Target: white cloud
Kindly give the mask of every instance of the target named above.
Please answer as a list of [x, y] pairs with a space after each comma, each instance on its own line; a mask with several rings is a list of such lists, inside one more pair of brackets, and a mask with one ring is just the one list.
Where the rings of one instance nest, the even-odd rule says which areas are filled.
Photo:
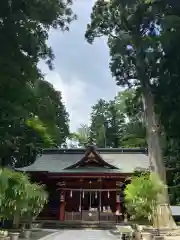
[[87, 89], [87, 85], [86, 83], [81, 81], [77, 78], [76, 77], [72, 78], [70, 82], [64, 82], [59, 73], [55, 71], [51, 71], [53, 72], [48, 72], [44, 78], [52, 84], [53, 84], [56, 90], [61, 91], [62, 95], [63, 101], [70, 116], [70, 127], [72, 131], [75, 131], [80, 124], [87, 123], [89, 122], [89, 120], [90, 104], [88, 104], [86, 96]]
[[109, 68], [109, 51], [105, 39], [102, 38], [95, 41], [93, 45], [87, 43], [84, 36], [87, 24], [90, 20], [90, 14], [94, 0], [76, 0], [74, 6], [74, 10], [78, 16], [78, 20], [73, 22], [70, 27], [70, 31], [62, 34], [62, 31], [56, 30], [51, 31], [49, 37], [48, 44], [52, 47], [56, 57], [54, 62], [55, 70], [50, 72], [47, 68], [47, 66], [41, 62], [40, 65], [42, 72], [46, 74], [46, 80], [53, 84], [56, 89], [62, 92], [63, 99], [67, 110], [70, 116], [70, 125], [71, 131], [76, 131], [80, 124], [87, 124], [90, 118], [91, 108], [101, 98], [108, 100], [113, 99], [117, 92], [117, 87], [114, 80], [112, 78]]

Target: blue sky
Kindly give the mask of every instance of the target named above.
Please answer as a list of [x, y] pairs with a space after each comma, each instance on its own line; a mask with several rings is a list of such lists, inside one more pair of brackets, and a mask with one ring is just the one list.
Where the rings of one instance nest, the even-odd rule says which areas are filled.
[[63, 33], [59, 30], [53, 31], [50, 33], [49, 44], [53, 48], [56, 58], [54, 62], [55, 68], [53, 71], [49, 71], [44, 64], [40, 64], [41, 68], [46, 75], [46, 79], [53, 84], [56, 89], [62, 91], [63, 99], [70, 116], [70, 126], [72, 131], [75, 131], [81, 124], [88, 123], [91, 110], [91, 106], [95, 104], [99, 98], [109, 99], [113, 99], [117, 92], [117, 88], [109, 70], [109, 54], [105, 39], [98, 39], [93, 45], [89, 45], [85, 40], [84, 35], [87, 23], [90, 21], [90, 15], [93, 3], [93, 0], [76, 0], [73, 9], [78, 16], [78, 20], [73, 22], [70, 27], [70, 32]]

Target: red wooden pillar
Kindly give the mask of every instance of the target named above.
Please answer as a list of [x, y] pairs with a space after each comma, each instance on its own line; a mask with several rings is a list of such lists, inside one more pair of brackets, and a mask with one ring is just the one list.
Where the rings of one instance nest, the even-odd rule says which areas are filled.
[[65, 219], [65, 194], [63, 190], [61, 193], [60, 191], [60, 216], [59, 220], [62, 221], [66, 220]]

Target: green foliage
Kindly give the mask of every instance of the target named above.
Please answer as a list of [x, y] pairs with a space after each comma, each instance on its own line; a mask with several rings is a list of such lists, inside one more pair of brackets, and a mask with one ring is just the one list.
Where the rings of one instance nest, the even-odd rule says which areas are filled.
[[1, 76], [8, 77], [15, 80], [21, 75], [20, 79], [24, 82], [36, 80], [39, 73], [37, 66], [39, 59], [45, 59], [51, 68], [54, 56], [51, 48], [47, 46], [47, 41], [50, 28], [59, 28], [63, 30], [67, 30], [69, 24], [74, 18], [71, 8], [72, 1], [70, 0], [49, 1], [47, 2], [34, 0], [30, 2], [21, 0], [17, 2], [13, 1], [9, 2], [10, 1], [2, 0], [2, 7], [0, 12], [1, 24], [0, 35], [2, 36], [1, 41], [1, 64], [3, 71], [1, 71]]
[[152, 173], [151, 174], [147, 173], [148, 174], [142, 174], [138, 176], [133, 177], [131, 183], [127, 185], [126, 189], [125, 190], [125, 202], [128, 213], [132, 216], [133, 219], [140, 220], [144, 219], [152, 221], [153, 217], [156, 213], [156, 209], [158, 202], [158, 194], [161, 194], [163, 190], [164, 186], [157, 176], [158, 175], [156, 175]]
[[141, 104], [134, 104], [135, 91], [131, 90], [126, 90], [119, 93], [117, 97], [112, 101], [108, 102], [101, 99], [92, 107], [90, 126], [83, 125], [79, 128], [77, 132], [72, 135], [72, 138], [78, 141], [80, 146], [86, 147], [90, 144], [95, 144], [99, 147], [124, 147], [128, 148], [141, 147], [147, 147], [145, 126], [143, 121], [142, 114]]
[[0, 207], [2, 211], [2, 208], [1, 208], [4, 204], [6, 200], [6, 195], [5, 195], [7, 188], [8, 190], [9, 182], [9, 171], [8, 171], [4, 169], [0, 169]]
[[[108, 37], [108, 44], [110, 51], [111, 60], [110, 64], [110, 68], [113, 76], [117, 82], [118, 85], [125, 86], [142, 86], [142, 81], [149, 81], [149, 76], [151, 79], [154, 69], [153, 65], [153, 69], [148, 67], [150, 65], [155, 63], [149, 60], [154, 57], [154, 51], [146, 51], [151, 47], [153, 49], [158, 47], [154, 41], [157, 38], [153, 34], [155, 28], [153, 24], [153, 14], [149, 4], [144, 1], [126, 1], [126, 4], [124, 1], [112, 0], [106, 2], [103, 0], [98, 0], [94, 5], [91, 16], [91, 23], [87, 27], [86, 37], [88, 42], [92, 43], [96, 37], [102, 36], [104, 35]], [[156, 51], [157, 55], [160, 52]], [[152, 20], [152, 26], [150, 25]], [[146, 76], [146, 79], [143, 77]]]
[[89, 144], [90, 133], [90, 129], [88, 125], [84, 124], [82, 125], [78, 128], [78, 129], [76, 133], [72, 133], [71, 135], [71, 139], [77, 141], [79, 146], [82, 147], [87, 148], [87, 147]]
[[[0, 92], [0, 153], [1, 166], [5, 166], [15, 164], [29, 164], [33, 162], [36, 154], [40, 152], [37, 147], [51, 146], [51, 140], [58, 146], [65, 142], [65, 139], [68, 134], [68, 116], [62, 103], [61, 94], [46, 82], [43, 82], [44, 77], [38, 67], [38, 62], [41, 60], [45, 61], [52, 70], [54, 55], [51, 48], [47, 44], [50, 29], [54, 28], [58, 28], [63, 31], [68, 30], [70, 22], [76, 18], [71, 9], [72, 0], [44, 1], [35, 0], [29, 1], [11, 1], [1, 0], [0, 19], [1, 19], [0, 28], [0, 32], [1, 38], [0, 43], [0, 50], [1, 54], [0, 59], [0, 79], [1, 83]], [[37, 115], [41, 124], [44, 128], [43, 132], [39, 127], [35, 129], [27, 125], [27, 122], [32, 120]], [[47, 113], [48, 106], [51, 117], [51, 121], [47, 122], [43, 114]], [[48, 86], [46, 92], [47, 96], [51, 95], [46, 102], [43, 93], [44, 85]], [[54, 105], [54, 108], [50, 107], [50, 105]], [[45, 135], [45, 129], [47, 132]]]
[[115, 99], [117, 106], [123, 114], [125, 118], [125, 120], [123, 126], [123, 133], [121, 138], [120, 145], [122, 147], [132, 148], [137, 147], [147, 147], [146, 132], [144, 120], [144, 116], [141, 97], [139, 93], [138, 89], [128, 89], [126, 90], [118, 93], [117, 97]]
[[31, 218], [37, 216], [42, 209], [47, 200], [47, 194], [44, 190], [42, 186], [35, 184], [31, 184], [27, 175], [7, 169], [1, 169], [0, 172], [1, 199], [0, 206], [0, 215], [1, 219], [13, 220], [14, 227], [19, 227], [20, 216], [31, 216]]
[[53, 142], [51, 138], [47, 133], [47, 130], [43, 124], [39, 119], [38, 117], [33, 117], [35, 118], [28, 119], [27, 122], [27, 126], [31, 128], [33, 130], [40, 136], [42, 136], [42, 138], [47, 145], [53, 145]]
[[146, 147], [147, 145], [145, 138], [146, 134], [143, 109], [141, 97], [142, 95], [142, 86], [144, 87], [149, 80], [155, 74], [154, 69], [154, 65], [152, 71], [152, 61], [148, 61], [154, 53], [146, 50], [150, 48], [158, 48], [152, 43], [151, 39], [156, 39], [156, 36], [152, 34], [155, 29], [154, 25], [152, 23], [152, 29], [148, 20], [151, 16], [153, 16], [148, 4], [144, 2], [135, 1], [127, 1], [125, 4], [124, 1], [108, 1], [98, 0], [94, 5], [91, 16], [91, 23], [87, 25], [87, 30], [85, 36], [88, 42], [92, 43], [96, 37], [107, 36], [111, 59], [110, 66], [111, 72], [117, 83], [117, 85], [130, 87], [134, 86], [136, 89], [127, 90], [117, 96], [115, 100], [120, 110], [124, 112], [125, 117], [128, 118], [124, 127], [121, 145], [127, 147]]
[[[179, 1], [140, 1], [134, 0], [126, 1], [110, 0], [108, 1], [98, 0], [94, 5], [91, 16], [91, 22], [87, 28], [86, 37], [88, 42], [92, 43], [96, 37], [107, 36], [110, 53], [110, 67], [112, 74], [116, 81], [117, 85], [132, 87], [139, 91], [141, 96], [143, 96], [144, 113], [146, 118], [145, 125], [147, 133], [148, 139], [149, 157], [153, 156], [153, 163], [155, 171], [160, 175], [164, 182], [166, 181], [165, 177], [164, 160], [162, 154], [162, 142], [167, 144], [164, 147], [166, 158], [166, 166], [173, 166], [174, 169], [178, 165], [179, 153], [179, 148], [175, 142], [179, 142], [179, 93], [179, 63], [179, 52], [178, 41], [180, 34], [179, 27], [180, 20]], [[172, 146], [173, 141], [173, 154], [169, 155], [169, 146]], [[171, 183], [179, 181], [175, 176], [171, 178]], [[130, 134], [130, 139], [135, 136]], [[139, 138], [137, 134], [137, 141], [139, 143]], [[153, 134], [152, 128], [156, 129]], [[128, 145], [132, 146], [131, 140]], [[125, 136], [125, 145], [127, 143]], [[135, 103], [138, 103], [137, 98]]]
[[115, 101], [119, 109], [124, 113], [125, 117], [131, 121], [135, 121], [142, 122], [144, 121], [144, 112], [143, 107], [141, 94], [139, 90], [139, 88], [132, 88], [130, 89], [126, 89], [123, 91], [119, 92], [117, 96], [115, 97]]
[[69, 134], [69, 116], [67, 112], [63, 103], [62, 98], [61, 92], [55, 90], [52, 84], [49, 83], [45, 81], [38, 81], [35, 90], [36, 99], [37, 107], [36, 114], [46, 127], [48, 132], [56, 146], [61, 146], [66, 140]]
[[[151, 96], [151, 101], [154, 97], [154, 108], [158, 121], [158, 129], [160, 139], [163, 144], [163, 148], [165, 157], [166, 167], [171, 168], [167, 174], [167, 179], [170, 186], [170, 196], [173, 204], [179, 203], [180, 196], [179, 189], [180, 184], [178, 171], [180, 158], [180, 132], [178, 131], [180, 122], [179, 120], [180, 116], [180, 86], [179, 82], [180, 72], [179, 68], [180, 60], [179, 42], [180, 32], [180, 6], [179, 1], [164, 0], [152, 1], [143, 1], [131, 0], [127, 1], [119, 0], [110, 0], [108, 1], [98, 0], [94, 5], [91, 16], [91, 22], [87, 27], [86, 38], [91, 44], [96, 37], [107, 36], [111, 59], [110, 64], [112, 75], [115, 79], [118, 85], [122, 86], [126, 85], [132, 88], [132, 86], [142, 94], [147, 96]], [[132, 134], [128, 139], [128, 144], [125, 137], [124, 145], [133, 146], [131, 139], [137, 138], [136, 142], [144, 144], [137, 135]], [[148, 136], [151, 133], [146, 121]], [[133, 99], [134, 105], [137, 105], [138, 99]], [[131, 115], [133, 115], [134, 110], [130, 109]], [[162, 160], [161, 162], [161, 169], [164, 168]], [[153, 143], [153, 139], [149, 147], [149, 151]], [[150, 119], [152, 114], [148, 114]], [[155, 153], [157, 149], [153, 148]]]
[[28, 187], [27, 191], [28, 195], [28, 199], [26, 202], [26, 208], [22, 215], [22, 217], [26, 218], [28, 220], [29, 224], [30, 226], [33, 220], [37, 217], [42, 210], [44, 206], [47, 202], [48, 198], [48, 194], [47, 193], [44, 189], [44, 187], [43, 185], [39, 185], [35, 183], [31, 184], [29, 184]]
[[[41, 85], [38, 85], [34, 90], [33, 97], [35, 102], [32, 106], [27, 109], [27, 116], [22, 115], [20, 110], [20, 116], [14, 120], [12, 119], [10, 114], [10, 120], [4, 119], [4, 127], [1, 132], [2, 134], [0, 138], [0, 144], [1, 154], [0, 152], [1, 165], [6, 166], [9, 164], [12, 165], [21, 166], [31, 164], [35, 159], [36, 155], [40, 153], [42, 148], [60, 146], [65, 143], [67, 138], [69, 134], [69, 118], [64, 106], [62, 102], [61, 94], [54, 89], [51, 84], [44, 81], [42, 81]], [[46, 87], [46, 91], [42, 93], [43, 90], [39, 91], [40, 87], [42, 89]], [[5, 124], [9, 124], [6, 128]]]
[[5, 180], [6, 182], [6, 188], [4, 192], [1, 208], [1, 218], [4, 219], [14, 220], [14, 225], [18, 224], [20, 215], [25, 211], [28, 198], [27, 189], [29, 181], [28, 177], [22, 173], [14, 172], [8, 169], [4, 169], [1, 171], [5, 172], [1, 175], [0, 182], [4, 183]]
[[120, 143], [120, 140], [122, 133], [123, 130], [124, 116], [117, 107], [117, 106], [114, 101], [107, 102], [101, 99], [100, 99], [97, 104], [92, 107], [91, 119], [90, 132], [90, 136], [91, 142], [95, 144], [99, 147], [119, 147]]

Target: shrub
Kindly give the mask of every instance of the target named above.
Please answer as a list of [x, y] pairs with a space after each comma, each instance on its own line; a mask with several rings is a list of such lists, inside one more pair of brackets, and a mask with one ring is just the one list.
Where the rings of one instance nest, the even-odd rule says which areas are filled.
[[1, 197], [0, 206], [0, 216], [2, 220], [12, 220], [14, 228], [19, 228], [20, 216], [31, 216], [32, 218], [38, 215], [42, 209], [47, 200], [47, 194], [45, 191], [43, 186], [36, 184], [32, 184], [29, 180], [28, 176], [26, 174], [9, 170], [10, 169], [0, 169], [0, 193]]
[[128, 212], [131, 216], [133, 219], [140, 220], [145, 219], [151, 221], [153, 220], [153, 217], [156, 211], [157, 206], [158, 202], [157, 203], [158, 196], [163, 190], [164, 186], [162, 182], [159, 180], [158, 176], [153, 173], [143, 174], [139, 176], [133, 177], [131, 183], [126, 187], [125, 192], [125, 204]]
[[42, 210], [44, 206], [47, 202], [48, 196], [47, 192], [44, 190], [44, 186], [42, 185], [37, 184], [33, 183], [35, 184], [29, 184], [28, 189], [29, 187], [28, 192], [30, 193], [29, 196], [27, 203], [27, 207], [23, 214], [23, 217], [26, 217], [28, 221], [29, 225], [31, 224], [32, 220], [36, 218]]

